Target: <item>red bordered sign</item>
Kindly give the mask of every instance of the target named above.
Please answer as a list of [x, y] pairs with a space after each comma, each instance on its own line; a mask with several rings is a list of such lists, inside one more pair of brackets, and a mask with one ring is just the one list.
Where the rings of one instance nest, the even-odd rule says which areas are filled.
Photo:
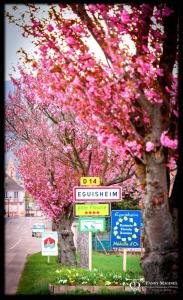
[[118, 186], [119, 187], [108, 187], [103, 186], [99, 187], [74, 187], [73, 190], [73, 197], [76, 203], [77, 202], [81, 203], [90, 202], [118, 202], [122, 201], [122, 188]]

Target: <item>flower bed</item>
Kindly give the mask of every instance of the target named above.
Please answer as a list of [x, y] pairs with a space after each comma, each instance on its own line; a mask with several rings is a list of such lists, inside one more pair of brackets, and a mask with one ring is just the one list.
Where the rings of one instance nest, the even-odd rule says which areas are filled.
[[49, 290], [51, 294], [66, 293], [72, 291], [78, 290], [79, 289], [87, 291], [91, 293], [96, 293], [102, 289], [107, 288], [108, 290], [123, 291], [133, 291], [133, 288], [128, 285], [136, 278], [140, 282], [140, 286], [139, 291], [142, 291], [143, 279], [137, 274], [130, 272], [125, 273], [107, 272], [102, 272], [95, 269], [91, 271], [84, 269], [66, 268], [56, 270], [56, 276], [53, 282], [49, 283]]

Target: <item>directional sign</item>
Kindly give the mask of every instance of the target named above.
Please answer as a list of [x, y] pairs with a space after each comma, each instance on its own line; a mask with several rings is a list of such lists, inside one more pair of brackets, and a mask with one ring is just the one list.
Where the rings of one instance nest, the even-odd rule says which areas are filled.
[[122, 200], [122, 191], [121, 187], [74, 187], [73, 190], [73, 197], [76, 202], [81, 202], [79, 203], [86, 202], [118, 202]]
[[135, 210], [113, 210], [111, 216], [111, 247], [114, 248], [140, 248], [140, 233], [141, 235], [140, 229], [142, 224], [141, 215], [141, 211]]
[[57, 232], [53, 231], [42, 232], [42, 256], [57, 256], [58, 254], [58, 236]]
[[110, 203], [92, 203], [84, 204], [76, 203], [74, 207], [74, 211], [75, 217], [88, 216], [106, 216], [110, 216]]
[[80, 185], [93, 186], [100, 185], [100, 178], [98, 177], [81, 177], [80, 180]]
[[82, 232], [93, 232], [104, 231], [105, 229], [105, 219], [103, 218], [80, 218], [79, 221], [79, 231]]

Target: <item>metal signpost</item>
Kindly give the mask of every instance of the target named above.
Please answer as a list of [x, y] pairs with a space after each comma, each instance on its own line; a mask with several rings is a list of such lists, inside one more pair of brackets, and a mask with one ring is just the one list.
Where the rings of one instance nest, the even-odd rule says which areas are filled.
[[[92, 270], [92, 232], [104, 231], [105, 225], [105, 219], [99, 218], [97, 216], [110, 216], [110, 211], [109, 204], [112, 202], [118, 202], [122, 200], [122, 190], [121, 186], [109, 187], [102, 186], [92, 187], [100, 184], [100, 177], [80, 177], [80, 184], [83, 186], [77, 187], [77, 186], [73, 188], [73, 199], [76, 203], [74, 207], [75, 211], [75, 217], [79, 217], [86, 216], [90, 218], [79, 218], [79, 230], [83, 232], [89, 232], [89, 270]], [[94, 217], [96, 216], [98, 218], [91, 218], [93, 216]]]
[[55, 231], [47, 231], [42, 233], [42, 256], [48, 256], [48, 264], [50, 261], [50, 256], [57, 256], [58, 254], [58, 233]]
[[89, 253], [89, 269], [91, 272], [92, 268], [92, 232], [100, 232], [105, 230], [105, 219], [103, 218], [80, 218], [79, 221], [79, 231], [82, 232], [89, 232], [89, 249], [88, 247]]
[[114, 248], [123, 248], [124, 250], [123, 265], [123, 270], [126, 271], [126, 248], [140, 248], [140, 238], [141, 232], [140, 230], [142, 222], [141, 219], [141, 211], [135, 210], [113, 210], [111, 216], [111, 247]]
[[92, 217], [97, 216], [95, 217], [102, 216], [110, 216], [110, 203], [89, 203], [85, 204], [81, 203], [76, 203], [74, 206], [74, 216], [77, 217]]

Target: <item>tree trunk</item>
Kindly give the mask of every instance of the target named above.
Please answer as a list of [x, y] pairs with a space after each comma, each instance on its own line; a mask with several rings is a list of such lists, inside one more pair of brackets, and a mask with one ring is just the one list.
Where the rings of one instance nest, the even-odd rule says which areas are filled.
[[75, 218], [71, 215], [66, 214], [62, 215], [57, 223], [54, 223], [54, 228], [58, 233], [58, 262], [64, 265], [71, 266], [77, 266], [76, 255], [76, 249], [74, 244], [73, 233], [71, 229], [72, 223], [74, 219]]
[[[181, 172], [182, 169], [178, 161], [177, 166], [177, 170], [175, 174], [174, 173], [175, 179], [173, 184], [173, 189], [172, 186], [170, 187], [169, 202], [170, 212], [172, 216], [173, 221], [173, 225], [175, 242], [177, 245], [178, 248], [178, 202], [180, 196], [181, 182], [182, 179]], [[173, 182], [173, 177], [172, 180]]]
[[145, 253], [141, 260], [141, 264], [144, 274], [145, 280], [147, 284], [147, 293], [150, 294], [166, 294], [164, 293], [172, 294], [178, 291], [173, 284], [177, 283], [178, 255], [178, 251], [174, 242], [174, 233], [172, 219], [169, 208], [168, 199], [167, 181], [166, 170], [166, 166], [164, 162], [160, 163], [156, 161], [153, 153], [147, 155], [146, 176], [146, 194], [144, 200], [144, 208], [143, 215], [145, 231], [145, 239], [144, 243], [145, 247]]
[[80, 267], [83, 268], [89, 268], [89, 233], [87, 232], [78, 232], [78, 241], [77, 239], [78, 248], [80, 255]]

